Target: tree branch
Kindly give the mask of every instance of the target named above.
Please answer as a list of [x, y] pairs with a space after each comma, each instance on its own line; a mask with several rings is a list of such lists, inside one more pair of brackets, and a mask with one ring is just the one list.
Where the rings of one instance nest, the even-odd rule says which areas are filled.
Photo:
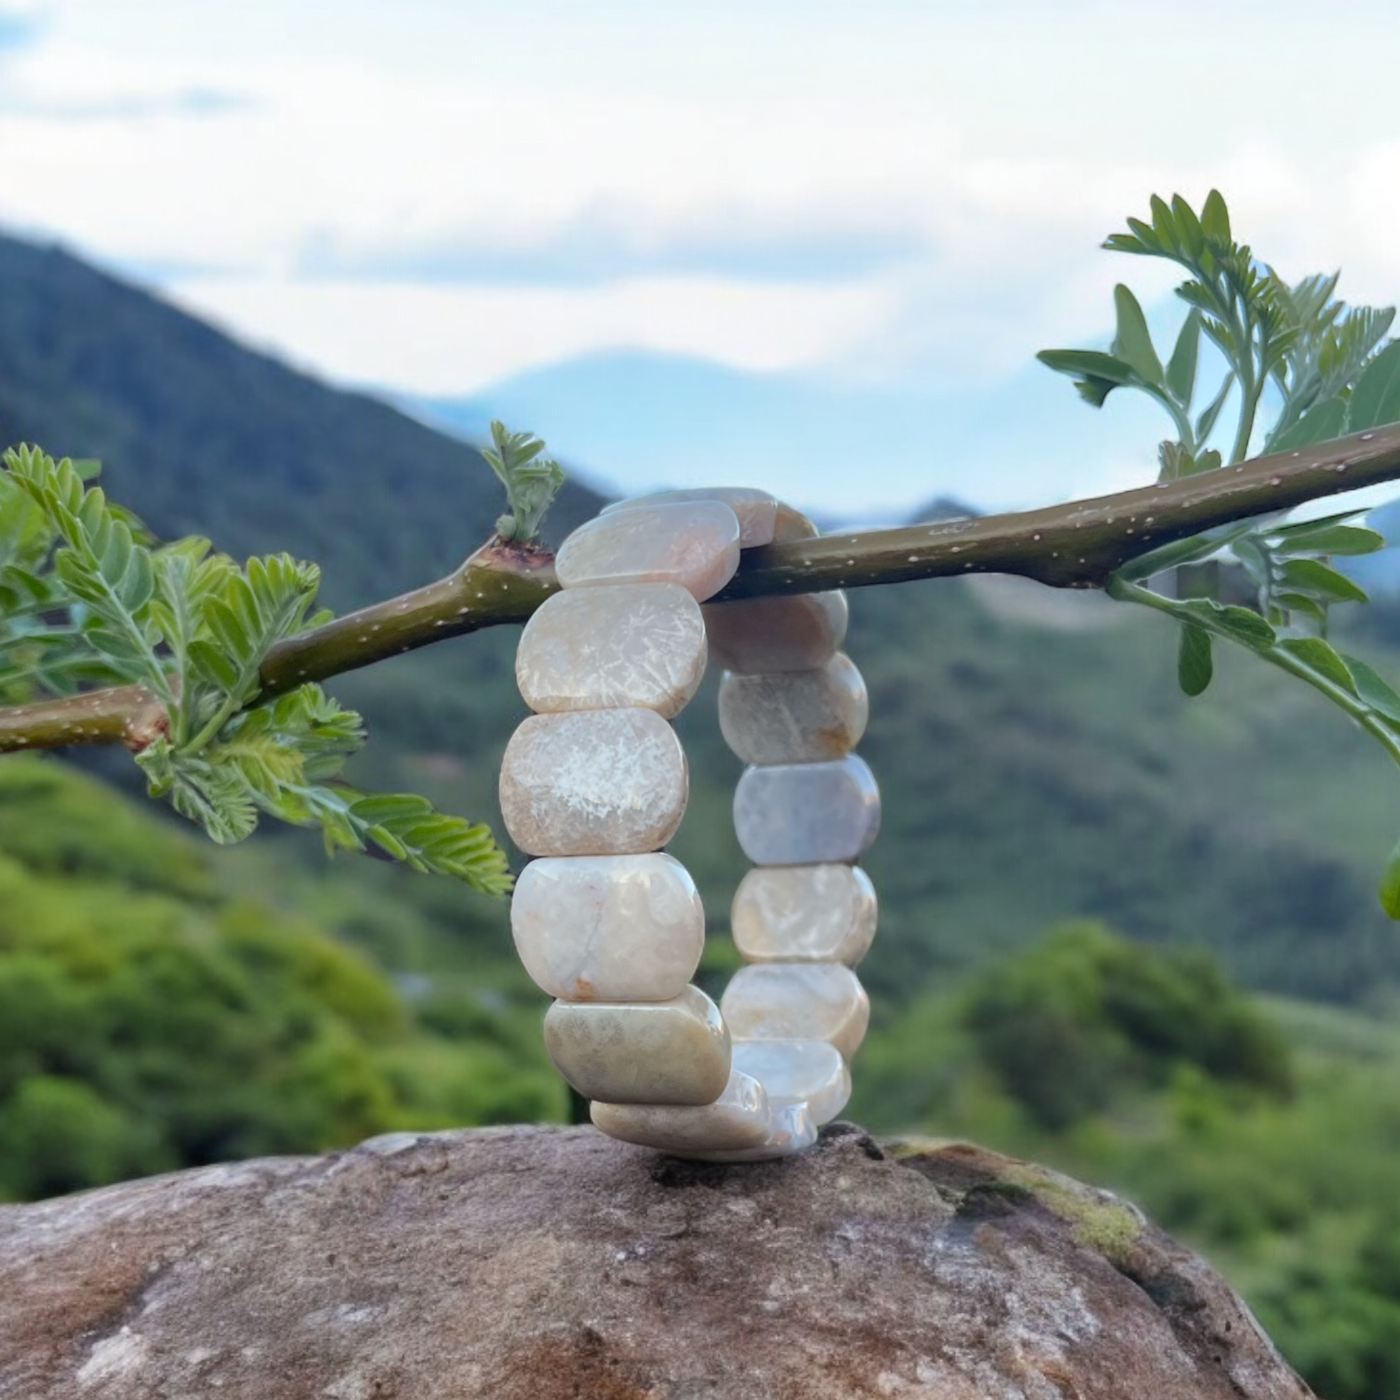
[[[980, 572], [1009, 573], [1061, 588], [1101, 588], [1116, 568], [1152, 549], [1230, 522], [1294, 507], [1310, 500], [1400, 478], [1399, 424], [1297, 451], [1268, 456], [1164, 484], [1032, 511], [834, 535], [746, 551], [738, 573], [717, 600], [871, 585]], [[494, 625], [523, 622], [558, 587], [549, 553], [497, 539], [476, 552], [452, 575], [428, 586], [344, 616], [277, 644], [260, 668], [265, 697], [432, 643]], [[122, 742], [139, 749], [153, 737], [153, 696], [139, 686], [0, 709], [0, 752], [77, 743]]]

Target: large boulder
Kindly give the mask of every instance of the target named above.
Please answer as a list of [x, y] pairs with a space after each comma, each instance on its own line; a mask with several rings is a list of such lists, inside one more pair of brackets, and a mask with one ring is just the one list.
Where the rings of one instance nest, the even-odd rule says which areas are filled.
[[0, 1211], [0, 1396], [5, 1400], [613, 1400], [832, 1400], [861, 1396], [956, 1400], [1304, 1400], [1309, 1395], [1227, 1285], [1115, 1196], [965, 1144], [878, 1145], [860, 1129], [837, 1123], [809, 1155], [769, 1164], [722, 1166], [668, 1160], [581, 1128], [522, 1127], [380, 1138], [333, 1157], [270, 1159], [196, 1170]]

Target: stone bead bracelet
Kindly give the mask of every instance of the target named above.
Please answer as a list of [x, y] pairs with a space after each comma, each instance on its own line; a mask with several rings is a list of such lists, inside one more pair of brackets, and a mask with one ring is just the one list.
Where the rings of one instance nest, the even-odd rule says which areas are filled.
[[[840, 651], [848, 609], [840, 591], [702, 605], [733, 577], [742, 549], [816, 534], [807, 519], [760, 491], [736, 488], [662, 493], [612, 505], [565, 540], [555, 565], [563, 590], [546, 601], [524, 628], [516, 661], [518, 687], [534, 714], [517, 728], [503, 759], [499, 791], [506, 828], [531, 860], [518, 879], [511, 911], [514, 944], [530, 977], [555, 999], [544, 1020], [546, 1047], [559, 1072], [591, 1103], [592, 1122], [613, 1137], [678, 1155], [730, 1162], [777, 1157], [804, 1150], [850, 1097], [849, 1062], [867, 1030], [869, 1002], [853, 970], [870, 946], [877, 920], [874, 888], [854, 863], [875, 839], [881, 807], [871, 771], [851, 752], [865, 730], [868, 703], [860, 673]], [[733, 977], [718, 1006], [691, 981], [703, 952], [706, 915], [685, 867], [662, 850], [682, 821], [689, 788], [686, 758], [670, 722], [694, 695], [711, 654], [724, 666], [718, 705], [723, 738], [748, 766], [734, 795], [738, 842], [754, 865], [734, 896], [731, 920], [736, 946], [748, 965]]]

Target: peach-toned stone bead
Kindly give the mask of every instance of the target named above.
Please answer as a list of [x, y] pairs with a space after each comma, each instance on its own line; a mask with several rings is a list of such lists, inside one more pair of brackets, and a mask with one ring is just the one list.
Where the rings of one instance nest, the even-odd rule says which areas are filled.
[[869, 999], [855, 974], [841, 963], [768, 963], [746, 966], [734, 974], [723, 995], [720, 1011], [735, 1040], [824, 1040], [832, 1045], [849, 1060], [863, 1039], [869, 1022]]
[[559, 712], [637, 706], [653, 709], [667, 719], [674, 717], [692, 697], [704, 673], [707, 651], [705, 628], [699, 606], [688, 591], [674, 582], [570, 589], [553, 595], [532, 615], [522, 634], [516, 658], [516, 677], [523, 699], [536, 712]]
[[687, 503], [697, 501], [718, 501], [730, 507], [739, 521], [741, 549], [764, 545], [773, 541], [778, 503], [773, 496], [759, 489], [743, 487], [665, 490], [612, 503], [603, 508], [602, 514], [607, 515], [619, 511], [657, 504]]
[[653, 854], [540, 859], [528, 864], [517, 880], [511, 904], [511, 923], [516, 948], [529, 975], [546, 993], [568, 1001], [661, 1002], [682, 995], [701, 958], [704, 940], [704, 911], [695, 885], [684, 866], [668, 855]]
[[775, 514], [773, 542], [778, 543], [789, 543], [817, 537], [820, 533], [816, 525], [804, 514], [785, 503], [779, 502]]
[[775, 1125], [765, 1089], [752, 1077], [732, 1072], [723, 1092], [712, 1104], [686, 1107], [666, 1105], [594, 1102], [589, 1110], [593, 1122], [600, 1130], [617, 1139], [666, 1152], [690, 1155], [702, 1150], [739, 1151], [761, 1147], [772, 1137]]
[[848, 1101], [851, 1091], [850, 1070], [844, 1057], [828, 1042], [816, 1040], [758, 1040], [746, 1041], [735, 1039], [731, 1057], [734, 1067], [762, 1083], [775, 1110], [792, 1103], [805, 1103], [818, 1125], [837, 1117]]
[[864, 871], [842, 863], [799, 866], [761, 867], [749, 871], [736, 891], [730, 915], [735, 946], [748, 962], [782, 961], [839, 962], [854, 968], [868, 951], [876, 929], [877, 903], [874, 888]]
[[708, 605], [703, 609], [712, 659], [727, 669], [741, 675], [810, 670], [822, 667], [832, 658], [845, 635], [848, 622], [848, 606], [844, 592], [837, 591], [744, 599]]
[[511, 737], [502, 762], [499, 789], [503, 820], [514, 842], [529, 855], [572, 856], [644, 853], [658, 849], [672, 837], [683, 815], [688, 791], [685, 756], [671, 726], [651, 709], [631, 708], [538, 715], [525, 720]]
[[724, 674], [719, 691], [719, 721], [724, 738], [733, 752], [749, 763], [769, 765], [839, 759], [855, 747], [864, 732], [868, 717], [868, 697], [862, 677], [849, 658], [838, 652], [822, 669], [753, 675]]
[[761, 865], [801, 865], [855, 860], [871, 845], [879, 829], [880, 809], [878, 790], [868, 766], [855, 754], [838, 761], [765, 767], [751, 766], [743, 773], [734, 796], [734, 824], [739, 843], [751, 862]]
[[583, 1097], [616, 1104], [699, 1105], [714, 1103], [730, 1081], [731, 1038], [715, 1004], [697, 988], [689, 987], [679, 997], [660, 1003], [574, 1003], [557, 1000], [546, 1014], [544, 1028], [546, 1047], [554, 1065]]
[[767, 1139], [760, 1145], [746, 1149], [704, 1150], [684, 1154], [701, 1160], [719, 1162], [745, 1162], [775, 1159], [794, 1155], [814, 1146], [818, 1136], [818, 1126], [806, 1102], [793, 1102], [770, 1108], [772, 1127]]
[[701, 601], [718, 591], [733, 576], [739, 561], [739, 523], [732, 509], [717, 500], [642, 506], [599, 516], [575, 530], [561, 546], [554, 565], [563, 588], [662, 581], [679, 584]]

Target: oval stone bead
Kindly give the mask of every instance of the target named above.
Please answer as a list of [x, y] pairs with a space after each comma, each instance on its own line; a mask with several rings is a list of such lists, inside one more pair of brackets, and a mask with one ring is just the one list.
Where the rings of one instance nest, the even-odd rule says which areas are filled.
[[550, 713], [635, 706], [650, 708], [669, 720], [693, 697], [706, 668], [707, 646], [703, 617], [693, 596], [677, 583], [656, 583], [568, 589], [549, 597], [527, 622], [516, 654], [516, 676], [521, 695], [533, 711]]
[[744, 599], [707, 605], [703, 610], [712, 658], [729, 671], [742, 675], [811, 670], [824, 666], [839, 648], [847, 630], [849, 609], [844, 592], [837, 591]]
[[719, 1162], [744, 1162], [775, 1159], [794, 1155], [814, 1146], [818, 1136], [818, 1126], [806, 1102], [794, 1102], [770, 1108], [772, 1127], [766, 1141], [758, 1146], [745, 1149], [713, 1150], [701, 1151], [685, 1154], [701, 1160]]
[[551, 995], [567, 1001], [660, 1002], [682, 995], [704, 952], [705, 913], [693, 880], [682, 864], [664, 853], [594, 857], [546, 858], [530, 862], [518, 878], [511, 904], [512, 933], [521, 961], [536, 984]]
[[877, 903], [875, 890], [864, 870], [844, 864], [833, 863], [807, 866], [759, 867], [748, 872], [736, 891], [730, 914], [734, 943], [745, 960], [756, 963], [778, 961], [839, 962], [854, 968], [868, 952], [877, 925]]
[[844, 654], [838, 653], [821, 669], [752, 675], [724, 674], [719, 691], [719, 723], [727, 745], [747, 763], [767, 765], [839, 759], [858, 744], [868, 720], [868, 697], [859, 669]]
[[679, 996], [664, 1003], [574, 1003], [556, 1000], [545, 1016], [544, 1031], [547, 1052], [562, 1075], [584, 1097], [615, 1104], [706, 1105], [718, 1099], [731, 1079], [731, 1038], [715, 1004], [699, 988], [689, 987]]
[[741, 1151], [762, 1147], [774, 1136], [775, 1120], [764, 1087], [752, 1077], [733, 1071], [723, 1093], [712, 1103], [698, 1107], [594, 1102], [589, 1110], [593, 1124], [603, 1132], [620, 1140], [661, 1151], [689, 1155], [701, 1151]]
[[612, 503], [602, 508], [603, 515], [654, 504], [690, 503], [696, 501], [718, 501], [734, 510], [740, 528], [740, 548], [744, 549], [767, 544], [773, 541], [779, 502], [768, 493], [756, 488], [740, 487], [665, 490]]
[[770, 963], [745, 966], [734, 975], [723, 994], [720, 1011], [735, 1040], [822, 1040], [831, 1044], [849, 1060], [864, 1038], [869, 1022], [869, 1000], [855, 973], [840, 963]]
[[499, 790], [505, 828], [522, 851], [535, 856], [575, 856], [645, 853], [660, 848], [673, 836], [685, 811], [689, 783], [684, 753], [670, 725], [651, 709], [631, 708], [538, 715], [525, 720], [512, 736], [502, 761]]
[[717, 500], [641, 506], [598, 516], [575, 530], [562, 545], [555, 560], [556, 575], [564, 589], [598, 585], [651, 582], [675, 582], [701, 601], [718, 591], [733, 576], [739, 562], [739, 523], [732, 509]]
[[750, 766], [741, 777], [734, 796], [734, 825], [741, 847], [752, 862], [761, 865], [799, 865], [856, 860], [872, 843], [879, 829], [880, 809], [878, 790], [868, 766], [854, 754], [839, 761], [766, 767]]
[[849, 1100], [851, 1089], [850, 1070], [844, 1058], [830, 1043], [818, 1040], [762, 1040], [744, 1041], [735, 1039], [732, 1056], [734, 1068], [762, 1082], [774, 1110], [793, 1103], [805, 1103], [817, 1124], [829, 1122], [839, 1114]]

